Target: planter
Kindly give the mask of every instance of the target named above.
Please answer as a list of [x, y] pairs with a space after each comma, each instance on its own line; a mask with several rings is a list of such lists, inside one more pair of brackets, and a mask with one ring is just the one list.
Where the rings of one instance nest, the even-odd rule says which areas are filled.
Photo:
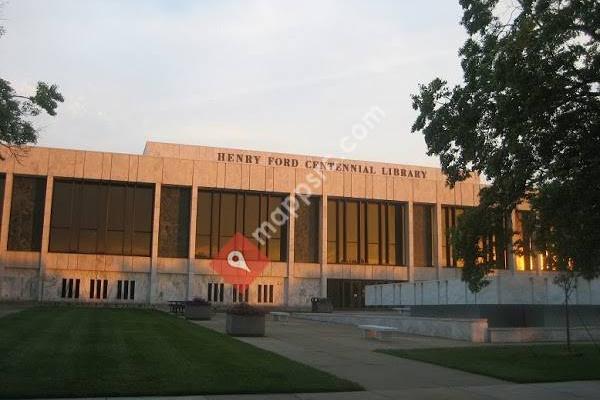
[[203, 304], [194, 304], [194, 302], [188, 302], [185, 304], [184, 315], [186, 319], [199, 320], [210, 320], [212, 316], [212, 312], [211, 305]]
[[237, 315], [228, 313], [226, 317], [226, 333], [233, 336], [265, 336], [265, 315]]

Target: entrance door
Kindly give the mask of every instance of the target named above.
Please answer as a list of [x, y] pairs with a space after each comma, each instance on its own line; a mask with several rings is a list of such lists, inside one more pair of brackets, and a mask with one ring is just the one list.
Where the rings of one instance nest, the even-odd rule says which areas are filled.
[[365, 307], [365, 281], [351, 281], [351, 308], [361, 308]]
[[360, 308], [365, 308], [365, 286], [370, 284], [389, 283], [380, 281], [368, 280], [333, 279], [327, 279], [327, 296], [332, 302], [335, 309]]

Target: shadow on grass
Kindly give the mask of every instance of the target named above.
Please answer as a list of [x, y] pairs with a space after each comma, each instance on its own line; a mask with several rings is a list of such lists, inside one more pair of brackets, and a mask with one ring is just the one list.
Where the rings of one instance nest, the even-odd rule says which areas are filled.
[[0, 397], [79, 397], [259, 393], [319, 392], [363, 390], [359, 385], [199, 326], [165, 313], [152, 310], [73, 307], [37, 307], [0, 318]]
[[565, 345], [521, 345], [468, 347], [402, 350], [376, 350], [378, 352], [409, 359], [433, 364], [519, 383], [551, 382], [581, 380], [593, 380], [600, 379], [600, 351], [597, 346], [584, 344], [573, 346], [573, 352], [567, 352]]

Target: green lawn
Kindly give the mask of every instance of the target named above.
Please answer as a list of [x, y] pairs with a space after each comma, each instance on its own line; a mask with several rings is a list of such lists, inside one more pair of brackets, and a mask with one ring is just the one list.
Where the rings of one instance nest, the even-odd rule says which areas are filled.
[[0, 397], [69, 397], [246, 393], [335, 391], [361, 390], [358, 385], [212, 331], [162, 312], [147, 310], [70, 307], [38, 307], [0, 318]]
[[513, 346], [493, 346], [400, 350], [377, 350], [380, 352], [396, 356], [430, 363], [520, 383], [600, 379], [600, 350], [592, 345], [575, 345], [573, 353], [567, 353], [565, 345], [515, 345]]

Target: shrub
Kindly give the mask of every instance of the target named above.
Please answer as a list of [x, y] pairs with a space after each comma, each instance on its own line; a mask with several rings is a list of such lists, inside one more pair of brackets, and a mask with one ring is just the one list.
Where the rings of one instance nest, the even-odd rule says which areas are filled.
[[261, 316], [265, 314], [264, 310], [251, 306], [246, 303], [239, 303], [227, 309], [227, 314], [237, 315], [244, 316]]
[[210, 306], [211, 304], [210, 302], [203, 298], [199, 297], [195, 297], [190, 301], [188, 301], [189, 304], [196, 305], [206, 305]]

